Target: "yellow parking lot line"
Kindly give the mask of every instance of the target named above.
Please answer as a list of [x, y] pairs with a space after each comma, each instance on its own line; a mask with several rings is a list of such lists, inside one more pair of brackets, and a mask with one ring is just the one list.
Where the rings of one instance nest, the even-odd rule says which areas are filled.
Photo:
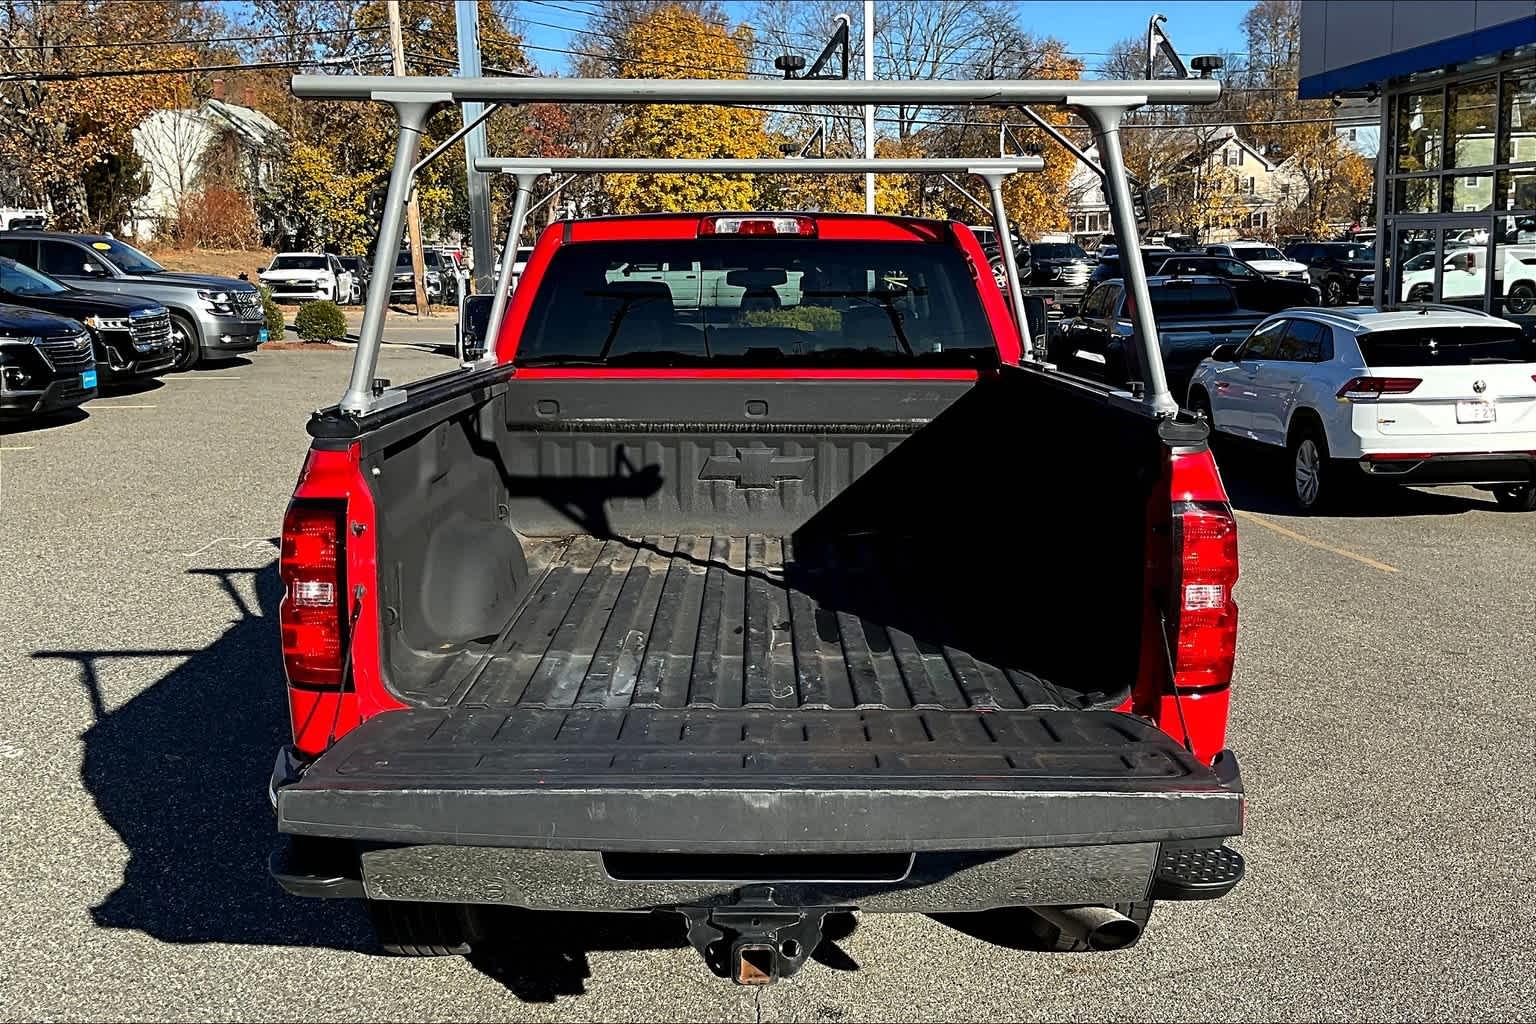
[[13, 451], [33, 451], [35, 446], [0, 446], [0, 452]]
[[94, 411], [102, 409], [153, 409], [158, 407], [153, 404], [108, 404], [97, 401], [90, 402], [89, 411]]
[[192, 377], [169, 377], [161, 378], [163, 383], [196, 383], [208, 381], [237, 381], [243, 379], [238, 376], [200, 375]]
[[1384, 573], [1396, 573], [1401, 571], [1395, 567], [1352, 551], [1310, 538], [1257, 514], [1243, 510], [1237, 510], [1236, 515], [1265, 527], [1281, 535], [1309, 546], [1355, 561]]

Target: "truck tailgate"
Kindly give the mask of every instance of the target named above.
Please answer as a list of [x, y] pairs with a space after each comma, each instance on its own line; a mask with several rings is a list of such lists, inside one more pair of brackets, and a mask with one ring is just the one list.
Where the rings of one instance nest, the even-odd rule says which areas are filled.
[[851, 852], [969, 850], [1187, 840], [1240, 834], [1243, 802], [1234, 767], [1218, 777], [1150, 723], [1109, 711], [627, 708], [475, 709], [410, 708], [377, 716], [344, 737], [297, 781], [277, 790], [278, 827], [286, 833], [377, 841], [578, 850], [726, 853]]

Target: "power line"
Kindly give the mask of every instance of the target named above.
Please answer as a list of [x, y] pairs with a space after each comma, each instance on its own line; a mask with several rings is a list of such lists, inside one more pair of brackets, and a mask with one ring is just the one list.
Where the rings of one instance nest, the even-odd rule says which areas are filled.
[[326, 66], [376, 59], [380, 54], [375, 53], [331, 58], [251, 62], [232, 64], [122, 69], [101, 69], [89, 71], [61, 72], [13, 72], [0, 74], [0, 81], [29, 81], [48, 82], [103, 78], [142, 77], [165, 75]]
[[329, 35], [350, 34], [368, 30], [355, 28], [311, 30], [268, 34], [196, 38], [168, 38], [114, 42], [18, 44], [8, 43], [0, 44], [0, 48], [8, 50], [32, 50], [37, 51], [115, 49], [154, 46], [193, 46], [232, 42], [239, 43], [313, 37]]

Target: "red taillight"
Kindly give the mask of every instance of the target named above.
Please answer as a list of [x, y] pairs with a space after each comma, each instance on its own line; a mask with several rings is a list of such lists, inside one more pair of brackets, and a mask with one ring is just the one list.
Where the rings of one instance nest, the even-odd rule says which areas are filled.
[[706, 217], [701, 219], [698, 231], [699, 236], [789, 236], [814, 237], [817, 233], [816, 223], [812, 218], [784, 216], [776, 217], [754, 217], [732, 216], [728, 217]]
[[1406, 394], [1416, 390], [1422, 379], [1387, 377], [1359, 376], [1350, 379], [1339, 390], [1335, 396], [1341, 399], [1367, 399], [1376, 398], [1386, 394]]
[[284, 590], [279, 611], [285, 671], [291, 686], [336, 687], [342, 683], [346, 623], [345, 575], [342, 526], [343, 508], [339, 502], [294, 500], [284, 519], [281, 542], [280, 575]]
[[1238, 576], [1237, 526], [1231, 508], [1223, 503], [1185, 502], [1175, 505], [1173, 523], [1175, 564], [1172, 650], [1174, 663], [1174, 684], [1179, 690], [1211, 688], [1230, 684], [1234, 660], [1238, 609], [1232, 591]]

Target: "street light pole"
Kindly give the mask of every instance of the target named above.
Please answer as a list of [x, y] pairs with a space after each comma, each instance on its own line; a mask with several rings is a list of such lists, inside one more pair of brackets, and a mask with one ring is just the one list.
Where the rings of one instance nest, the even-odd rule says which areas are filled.
[[[407, 232], [412, 262], [416, 309], [419, 316], [430, 315], [427, 298], [424, 257], [422, 248], [420, 211], [416, 190], [412, 187], [407, 206]], [[404, 52], [400, 5], [399, 0], [387, 0], [386, 6], [394, 75], [403, 77], [407, 75]], [[383, 282], [375, 281], [373, 287], [390, 288], [391, 282], [387, 277]]]
[[[864, 63], [864, 80], [869, 81], [874, 80], [874, 0], [864, 0], [863, 9]], [[867, 103], [863, 108], [864, 120], [864, 154], [866, 159], [873, 159], [875, 155], [875, 106]], [[865, 213], [875, 214], [875, 177], [873, 173], [865, 173]]]

